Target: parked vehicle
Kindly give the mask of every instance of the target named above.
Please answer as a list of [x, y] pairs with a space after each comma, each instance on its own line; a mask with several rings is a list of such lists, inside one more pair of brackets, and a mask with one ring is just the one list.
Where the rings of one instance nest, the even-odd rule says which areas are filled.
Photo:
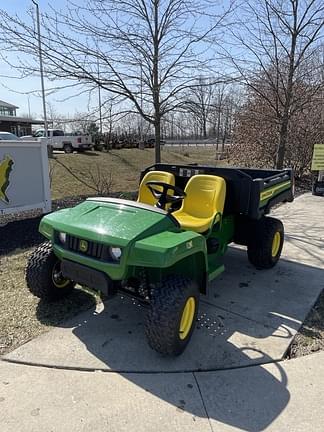
[[[144, 147], [152, 148], [155, 147], [155, 138], [151, 138], [144, 140]], [[166, 142], [164, 140], [160, 140], [160, 145], [164, 146]]]
[[40, 232], [49, 240], [37, 248], [29, 258], [26, 273], [27, 286], [34, 295], [46, 300], [54, 300], [68, 295], [77, 283], [97, 289], [107, 296], [113, 296], [119, 292], [136, 298], [147, 307], [146, 337], [151, 348], [165, 355], [180, 355], [186, 347], [194, 330], [200, 295], [207, 294], [209, 282], [224, 272], [223, 258], [229, 244], [233, 242], [247, 246], [248, 259], [258, 269], [269, 269], [278, 262], [284, 242], [284, 227], [280, 220], [266, 216], [274, 204], [293, 200], [293, 174], [291, 170], [273, 170], [220, 168], [204, 166], [156, 164], [142, 172], [137, 202], [112, 198], [90, 198], [73, 208], [61, 210], [44, 217], [40, 224]]
[[18, 141], [19, 139], [15, 134], [7, 132], [0, 132], [0, 138], [1, 142], [3, 140], [9, 140]]
[[[91, 136], [85, 135], [81, 135], [77, 136], [73, 135], [65, 135], [64, 131], [59, 129], [48, 129], [48, 143], [52, 146], [54, 150], [64, 150], [65, 153], [71, 153], [76, 150], [76, 151], [80, 152], [92, 149], [92, 140]], [[45, 129], [37, 129], [33, 135], [28, 136], [24, 136], [19, 139], [23, 140], [33, 140], [45, 137]]]

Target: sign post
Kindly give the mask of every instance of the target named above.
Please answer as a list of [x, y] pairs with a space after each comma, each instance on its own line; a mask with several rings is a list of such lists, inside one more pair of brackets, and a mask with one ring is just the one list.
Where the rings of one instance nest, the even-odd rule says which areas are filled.
[[315, 144], [314, 147], [312, 162], [311, 169], [313, 171], [318, 171], [318, 176], [317, 180], [314, 181], [313, 188], [313, 195], [315, 195], [324, 196], [324, 144]]

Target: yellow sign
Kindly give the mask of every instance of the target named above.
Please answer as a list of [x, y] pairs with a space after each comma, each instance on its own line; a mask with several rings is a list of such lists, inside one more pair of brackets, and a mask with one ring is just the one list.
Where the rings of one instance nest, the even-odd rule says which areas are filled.
[[315, 171], [319, 170], [320, 171], [324, 170], [324, 144], [316, 144], [315, 146], [314, 144], [314, 149], [312, 162], [311, 169], [313, 171]]
[[10, 173], [11, 173], [14, 162], [11, 156], [7, 155], [6, 155], [2, 161], [0, 163], [0, 201], [2, 201], [6, 203], [9, 203], [9, 199], [7, 195], [7, 190], [10, 184]]

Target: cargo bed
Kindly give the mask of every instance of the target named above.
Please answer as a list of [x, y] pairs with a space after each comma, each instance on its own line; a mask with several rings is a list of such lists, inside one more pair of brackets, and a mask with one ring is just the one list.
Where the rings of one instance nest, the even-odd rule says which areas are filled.
[[201, 174], [215, 175], [222, 177], [226, 180], [226, 189], [227, 187], [224, 215], [229, 214], [243, 215], [253, 219], [259, 219], [265, 214], [269, 213], [271, 207], [278, 203], [282, 202], [293, 201], [293, 173], [291, 169], [277, 170], [250, 169], [248, 168], [229, 168], [194, 165], [176, 165], [159, 163], [161, 164], [155, 164], [142, 171], [141, 178], [149, 171], [155, 170], [171, 172], [175, 175], [176, 186], [184, 189], [189, 178], [194, 175]]

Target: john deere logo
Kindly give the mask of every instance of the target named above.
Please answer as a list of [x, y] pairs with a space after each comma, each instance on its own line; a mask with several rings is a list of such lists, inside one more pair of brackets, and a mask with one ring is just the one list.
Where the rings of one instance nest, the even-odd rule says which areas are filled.
[[79, 249], [80, 251], [85, 253], [86, 251], [87, 253], [88, 247], [88, 242], [84, 240], [80, 240], [79, 245]]

